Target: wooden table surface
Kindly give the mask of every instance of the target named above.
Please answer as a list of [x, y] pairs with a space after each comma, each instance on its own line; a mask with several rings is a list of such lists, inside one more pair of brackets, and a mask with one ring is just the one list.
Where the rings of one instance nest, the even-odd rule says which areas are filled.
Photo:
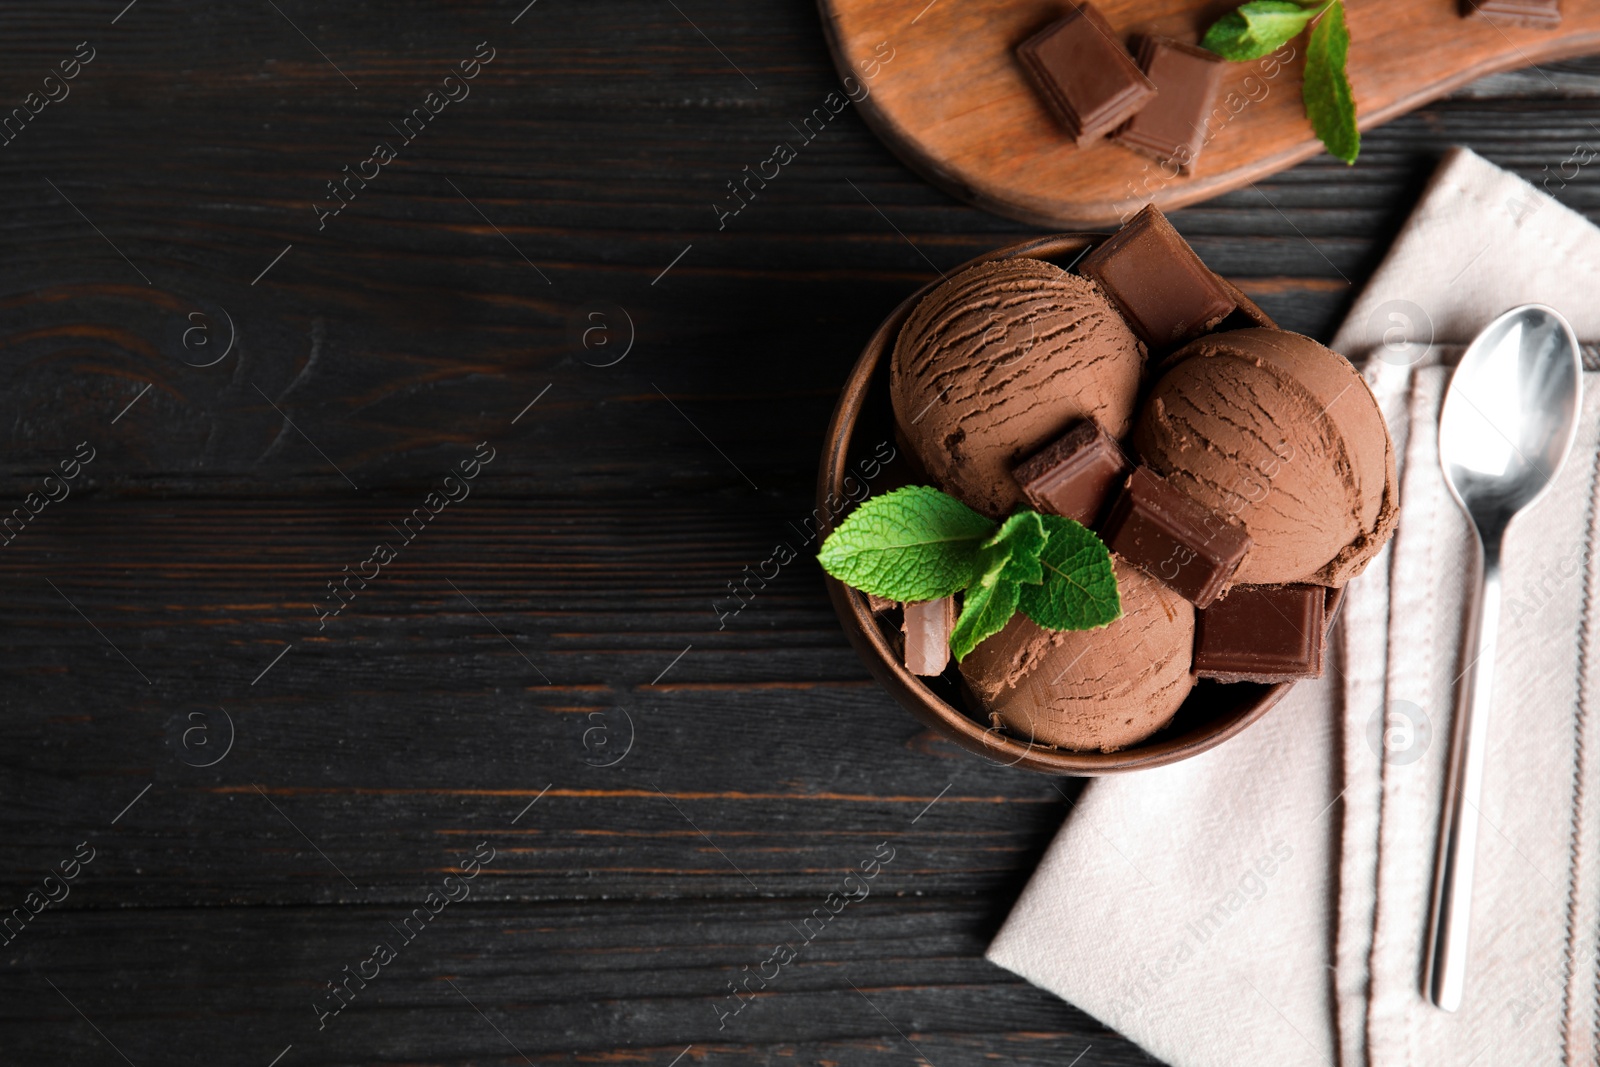
[[[879, 318], [935, 272], [1029, 231], [950, 200], [910, 175], [846, 109], [735, 216], [726, 185], [769, 157], [836, 85], [814, 10], [803, 1], [645, 0], [351, 4], [59, 0], [0, 11], [1, 107], [55, 95], [1, 147], [0, 399], [6, 508], [23, 508], [0, 545], [4, 738], [0, 753], [0, 1063], [260, 1065], [553, 1063], [1136, 1064], [1148, 1057], [1086, 1015], [983, 961], [981, 953], [1081, 787], [988, 765], [923, 731], [873, 684], [843, 638], [808, 550], [739, 607], [729, 592], [807, 517], [823, 428], [845, 371]], [[1461, 142], [1535, 179], [1600, 139], [1600, 62], [1497, 77], [1371, 134], [1354, 170], [1323, 158], [1175, 217], [1200, 252], [1288, 327], [1326, 337], [1405, 216], [1442, 149]], [[728, 995], [873, 855], [892, 855], [868, 887], [748, 1002]], [[1600, 186], [1586, 169], [1557, 195], [1594, 215]], [[341, 211], [327, 184], [359, 171]]]

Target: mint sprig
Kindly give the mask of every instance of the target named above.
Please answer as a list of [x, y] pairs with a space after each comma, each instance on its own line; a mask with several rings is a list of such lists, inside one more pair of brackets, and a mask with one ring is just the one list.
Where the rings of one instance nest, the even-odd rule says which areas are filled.
[[979, 643], [1003, 629], [1017, 609], [1020, 597], [1020, 583], [1002, 578], [1003, 562], [985, 573], [963, 593], [962, 609], [950, 637], [951, 650], [957, 661], [962, 661]]
[[1323, 0], [1319, 3], [1298, 3], [1293, 0], [1251, 0], [1212, 24], [1201, 41], [1202, 46], [1227, 60], [1241, 62], [1262, 58], [1282, 47], [1312, 24], [1302, 89], [1304, 107], [1313, 130], [1332, 155], [1353, 165], [1360, 151], [1360, 136], [1356, 120], [1356, 109], [1346, 67], [1350, 39], [1342, 0]]
[[1020, 606], [1037, 624], [1054, 629], [1094, 629], [1120, 618], [1121, 607], [1108, 548], [1089, 529], [1070, 519], [1028, 511], [1017, 512], [998, 525], [931, 486], [911, 486], [865, 501], [823, 542], [818, 559], [829, 574], [862, 591], [901, 602], [936, 599], [962, 592], [961, 610], [949, 642], [958, 663], [984, 640], [1003, 629]]
[[980, 547], [980, 571], [987, 573], [994, 569], [994, 560], [1002, 562], [996, 572], [1001, 579], [1021, 583], [1039, 583], [1044, 579], [1040, 556], [1048, 537], [1043, 516], [1033, 511], [1020, 511], [1006, 519], [994, 536]]
[[1044, 571], [1040, 558], [1048, 537], [1041, 514], [1023, 510], [1010, 516], [979, 550], [979, 577], [963, 594], [962, 609], [951, 635], [950, 646], [958, 662], [984, 640], [1003, 629], [1018, 608], [1022, 583], [1038, 584], [1043, 581]]

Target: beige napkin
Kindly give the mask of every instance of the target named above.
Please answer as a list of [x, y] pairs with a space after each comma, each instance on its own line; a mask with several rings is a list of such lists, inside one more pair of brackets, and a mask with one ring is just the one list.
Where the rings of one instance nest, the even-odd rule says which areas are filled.
[[1514, 304], [1538, 300], [1560, 309], [1584, 339], [1600, 338], [1600, 231], [1512, 175], [1459, 148], [1447, 156], [1391, 252], [1351, 311], [1333, 346], [1363, 365], [1393, 431], [1401, 464], [1402, 520], [1395, 541], [1350, 588], [1327, 677], [1302, 686], [1258, 725], [1213, 752], [1167, 768], [1091, 783], [989, 950], [988, 958], [1069, 1000], [1178, 1067], [1266, 1063], [1395, 1066], [1595, 1063], [1597, 1012], [1596, 936], [1600, 929], [1600, 723], [1600, 563], [1595, 496], [1600, 446], [1600, 383], [1587, 374], [1583, 421], [1573, 455], [1550, 494], [1511, 528], [1505, 560], [1506, 601], [1495, 684], [1466, 1000], [1457, 1014], [1436, 1011], [1421, 996], [1422, 955], [1459, 645], [1469, 532], [1438, 474], [1435, 430], [1449, 363], [1480, 326]]

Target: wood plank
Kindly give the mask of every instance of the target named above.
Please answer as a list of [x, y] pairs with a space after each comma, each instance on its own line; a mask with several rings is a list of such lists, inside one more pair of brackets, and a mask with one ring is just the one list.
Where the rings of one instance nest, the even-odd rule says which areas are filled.
[[[91, 838], [115, 856], [81, 892], [97, 903], [388, 901], [478, 834], [501, 834], [509, 860], [490, 879], [502, 899], [777, 895], [823, 891], [841, 854], [876, 834], [923, 842], [917, 875], [930, 893], [1010, 891], [1053, 832], [1077, 788], [991, 765], [929, 735], [875, 686], [843, 639], [809, 555], [750, 593], [744, 610], [726, 589], [782, 539], [804, 546], [780, 513], [735, 502], [671, 501], [653, 507], [471, 497], [440, 515], [410, 547], [384, 527], [394, 503], [193, 501], [178, 509], [141, 500], [67, 499], [0, 553], [7, 617], [32, 620], [0, 648], [12, 758], [0, 770], [0, 792], [17, 803], [0, 811], [0, 885], [23, 891], [56, 852]], [[324, 586], [386, 536], [403, 554], [322, 627], [313, 605], [338, 603]], [[113, 828], [109, 820], [150, 783], [152, 790]], [[511, 819], [549, 787], [524, 823]]]
[[[897, 897], [916, 883], [896, 873], [897, 857], [867, 888], [869, 894], [824, 924], [814, 919], [809, 942], [796, 931], [822, 898], [742, 904], [684, 902], [627, 909], [585, 904], [497, 905], [470, 900], [447, 906], [405, 944], [390, 926], [409, 914], [401, 907], [164, 910], [136, 917], [120, 912], [50, 911], [7, 951], [15, 969], [30, 978], [11, 982], [0, 1015], [0, 1039], [18, 1062], [118, 1062], [109, 1041], [138, 1064], [203, 1065], [242, 1055], [263, 1065], [292, 1043], [286, 1064], [507, 1064], [561, 1062], [681, 1063], [760, 1062], [903, 1064], [922, 1058], [940, 1065], [984, 1062], [994, 1055], [1022, 1064], [1134, 1065], [1152, 1061], [1083, 1014], [980, 959], [999, 909], [980, 901]], [[397, 954], [343, 1009], [318, 1029], [330, 982], [356, 971], [383, 938]], [[792, 963], [765, 971], [774, 977], [733, 1015], [728, 985], [755, 971], [785, 941], [797, 951]], [[80, 1016], [43, 979], [48, 978], [84, 1014]]]

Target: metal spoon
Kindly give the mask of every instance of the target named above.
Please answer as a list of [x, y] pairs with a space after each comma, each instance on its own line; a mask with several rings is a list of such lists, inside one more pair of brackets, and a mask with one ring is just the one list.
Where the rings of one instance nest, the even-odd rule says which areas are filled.
[[1547, 306], [1531, 304], [1512, 309], [1489, 324], [1466, 350], [1446, 393], [1440, 420], [1439, 452], [1446, 483], [1473, 525], [1480, 562], [1480, 587], [1467, 605], [1462, 675], [1458, 692], [1436, 863], [1426, 968], [1430, 1001], [1443, 1010], [1455, 1012], [1461, 1003], [1465, 980], [1471, 896], [1501, 593], [1501, 548], [1509, 520], [1545, 493], [1568, 454], [1574, 438], [1581, 396], [1581, 356], [1573, 330], [1560, 314]]

